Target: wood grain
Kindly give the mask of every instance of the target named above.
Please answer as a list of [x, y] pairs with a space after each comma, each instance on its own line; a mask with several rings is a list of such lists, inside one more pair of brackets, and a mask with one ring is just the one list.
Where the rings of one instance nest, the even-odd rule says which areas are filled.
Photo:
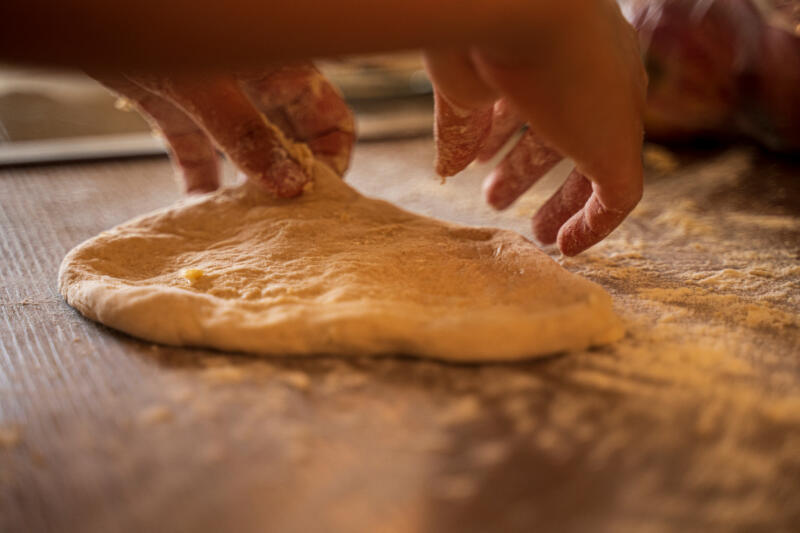
[[[75, 244], [144, 211], [165, 205], [179, 196], [167, 162], [161, 159], [13, 169], [0, 174], [0, 531], [118, 532], [139, 531], [646, 531], [796, 531], [800, 520], [800, 272], [800, 171], [797, 163], [742, 149], [680, 155], [681, 168], [665, 175], [650, 172], [644, 204], [606, 244], [564, 264], [609, 288], [630, 331], [618, 345], [513, 365], [447, 365], [408, 358], [338, 359], [322, 355], [305, 359], [264, 358], [152, 346], [85, 320], [61, 301], [54, 284], [60, 259]], [[350, 181], [366, 192], [391, 199], [413, 210], [467, 223], [505, 226], [528, 234], [528, 215], [557, 183], [544, 184], [504, 213], [491, 212], [478, 197], [483, 169], [473, 169], [442, 186], [432, 177], [430, 139], [360, 145]]]

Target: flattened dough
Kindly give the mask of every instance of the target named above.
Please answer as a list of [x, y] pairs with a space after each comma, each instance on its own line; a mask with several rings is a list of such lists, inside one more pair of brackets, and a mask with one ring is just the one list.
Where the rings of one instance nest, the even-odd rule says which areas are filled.
[[[457, 361], [514, 360], [611, 342], [622, 336], [620, 321], [612, 311], [611, 298], [600, 286], [565, 270], [523, 237], [506, 230], [464, 227], [412, 214], [381, 200], [366, 198], [344, 183], [324, 165], [316, 163], [314, 189], [295, 200], [277, 200], [246, 184], [191, 198], [113, 228], [79, 245], [66, 256], [59, 271], [59, 289], [67, 302], [89, 318], [148, 341], [172, 345], [205, 347], [270, 355], [336, 354], [345, 355], [407, 354]], [[184, 269], [200, 269], [204, 275], [193, 282], [180, 275]]]

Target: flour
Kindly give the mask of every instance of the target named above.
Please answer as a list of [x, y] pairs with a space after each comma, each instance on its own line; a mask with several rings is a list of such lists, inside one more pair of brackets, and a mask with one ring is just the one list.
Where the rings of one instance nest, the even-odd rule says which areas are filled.
[[[652, 513], [662, 513], [675, 484], [686, 490], [712, 491], [737, 504], [707, 512], [724, 524], [732, 521], [769, 520], [782, 502], [759, 488], [765, 479], [778, 479], [783, 491], [797, 486], [789, 472], [796, 472], [799, 437], [791, 431], [800, 426], [800, 394], [793, 371], [800, 348], [800, 268], [798, 262], [800, 235], [793, 237], [797, 216], [755, 203], [742, 189], [765, 178], [752, 175], [754, 154], [749, 150], [734, 149], [699, 163], [670, 161], [649, 173], [642, 202], [622, 225], [600, 244], [574, 258], [560, 257], [554, 248], [547, 249], [564, 267], [600, 283], [615, 296], [615, 308], [626, 323], [627, 336], [613, 346], [552, 361], [540, 374], [523, 373], [512, 368], [484, 368], [473, 386], [473, 398], [451, 413], [453, 422], [470, 428], [483, 417], [501, 417], [529, 446], [553, 462], [576, 461], [587, 448], [584, 466], [587, 472], [653, 466], [663, 457], [679, 457], [686, 446], [686, 431], [672, 431], [678, 424], [706, 444], [683, 465], [680, 482], [654, 467], [625, 491], [644, 505], [651, 494], [660, 507]], [[502, 213], [486, 210], [476, 193], [484, 168], [450, 181], [446, 187], [435, 188], [422, 179], [406, 197], [408, 206], [424, 205], [418, 197], [438, 195], [447, 199], [438, 206], [455, 219], [479, 216], [492, 224], [529, 232], [529, 218], [566, 176], [570, 164], [564, 164]], [[752, 442], [753, 424], [768, 424], [787, 440], [767, 455]], [[644, 439], [625, 430], [649, 420], [653, 429]], [[675, 498], [670, 512], [679, 517], [688, 504]]]
[[736, 294], [719, 294], [700, 288], [681, 287], [674, 289], [658, 288], [642, 289], [638, 292], [643, 297], [660, 301], [689, 307], [695, 309], [705, 308], [715, 318], [731, 322], [737, 322], [752, 327], [761, 327], [779, 329], [791, 326], [800, 327], [800, 316], [766, 304], [749, 302]]

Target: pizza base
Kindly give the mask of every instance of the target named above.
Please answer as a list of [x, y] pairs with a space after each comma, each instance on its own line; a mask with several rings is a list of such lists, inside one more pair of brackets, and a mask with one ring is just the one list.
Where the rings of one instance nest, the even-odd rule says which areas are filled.
[[158, 343], [283, 356], [330, 354], [348, 356], [403, 354], [453, 361], [497, 361], [522, 359], [612, 342], [624, 335], [622, 325], [612, 309], [611, 298], [600, 286], [569, 272], [520, 235], [506, 230], [460, 226], [413, 214], [384, 201], [361, 196], [323, 164], [314, 163], [314, 188], [295, 200], [275, 199], [248, 183], [186, 199], [108, 230], [76, 247], [65, 257], [59, 272], [59, 290], [69, 304], [89, 318], [139, 338]]

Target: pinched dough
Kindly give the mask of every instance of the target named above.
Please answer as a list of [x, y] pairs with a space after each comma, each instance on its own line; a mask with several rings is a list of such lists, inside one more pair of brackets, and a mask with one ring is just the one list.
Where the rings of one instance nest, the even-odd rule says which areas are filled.
[[90, 318], [140, 338], [169, 345], [205, 347], [272, 355], [336, 354], [341, 355], [407, 354], [457, 361], [514, 360], [619, 340], [623, 332], [608, 295], [601, 287], [562, 268], [522, 236], [506, 230], [464, 227], [412, 214], [384, 201], [363, 197], [320, 163], [316, 163], [314, 188], [295, 200], [276, 200], [248, 183], [180, 201], [174, 205], [122, 224], [79, 245], [64, 258], [59, 274], [59, 288], [68, 303]]

